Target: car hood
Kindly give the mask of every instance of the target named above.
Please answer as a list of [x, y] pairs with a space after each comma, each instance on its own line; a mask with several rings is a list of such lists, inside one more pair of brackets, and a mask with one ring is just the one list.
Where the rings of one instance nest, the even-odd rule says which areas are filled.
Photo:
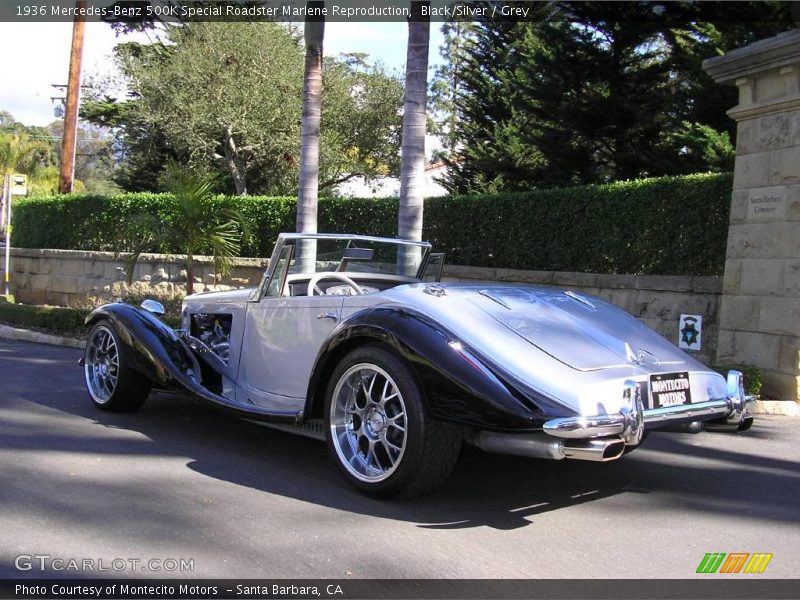
[[675, 346], [626, 312], [598, 298], [574, 292], [536, 286], [517, 286], [441, 284], [445, 291], [444, 302], [425, 302], [426, 306], [435, 310], [438, 318], [449, 325], [454, 332], [461, 332], [466, 328], [489, 327], [497, 334], [501, 331], [517, 336], [559, 361], [575, 369], [587, 371], [623, 366], [640, 365], [646, 367], [661, 367], [669, 365], [671, 370], [687, 363], [688, 357]]

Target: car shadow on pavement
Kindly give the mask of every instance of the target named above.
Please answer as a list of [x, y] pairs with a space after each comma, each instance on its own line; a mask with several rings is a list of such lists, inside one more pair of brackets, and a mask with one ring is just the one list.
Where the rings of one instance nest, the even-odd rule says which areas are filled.
[[[2, 433], [0, 446], [8, 448], [61, 450], [75, 452], [188, 457], [187, 467], [202, 476], [353, 513], [411, 522], [422, 528], [449, 529], [484, 527], [506, 530], [528, 526], [552, 511], [577, 510], [589, 503], [612, 499], [623, 494], [651, 494], [646, 503], [649, 511], [680, 506], [688, 510], [709, 511], [739, 517], [800, 522], [795, 503], [799, 493], [798, 462], [715, 447], [714, 438], [727, 434], [652, 434], [644, 447], [618, 461], [607, 463], [538, 460], [488, 454], [466, 446], [452, 476], [432, 494], [421, 498], [378, 500], [364, 496], [342, 479], [322, 442], [283, 433], [225, 415], [183, 396], [154, 393], [139, 412], [128, 414], [108, 413], [95, 409], [77, 385], [44, 394], [29, 390], [23, 392], [23, 399], [96, 422], [98, 427], [142, 434], [138, 436], [116, 436], [104, 431], [95, 437], [77, 436], [64, 429], [20, 432], [7, 428]], [[752, 433], [757, 439], [768, 433], [769, 423], [761, 431], [758, 424]], [[702, 446], [692, 441], [711, 435]], [[775, 494], [775, 489], [787, 489], [790, 493]]]

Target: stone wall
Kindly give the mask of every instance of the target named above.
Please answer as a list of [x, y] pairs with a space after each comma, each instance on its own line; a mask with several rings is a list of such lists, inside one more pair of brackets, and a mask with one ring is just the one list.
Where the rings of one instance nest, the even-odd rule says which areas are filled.
[[736, 159], [721, 309], [718, 361], [751, 364], [764, 370], [764, 394], [780, 398], [800, 399], [800, 30], [794, 30], [706, 61], [703, 66], [716, 81], [735, 84], [739, 91], [739, 104], [727, 113], [737, 121]]
[[[125, 296], [147, 296], [166, 300], [185, 295], [187, 275], [183, 257], [178, 255], [142, 254], [135, 268], [131, 286], [125, 283], [125, 261], [110, 252], [95, 252], [43, 249], [17, 249], [12, 249], [12, 290], [18, 302], [78, 307], [95, 306]], [[257, 285], [265, 270], [268, 260], [248, 258], [236, 258], [231, 273], [215, 284], [211, 257], [195, 257], [194, 292], [220, 290]]]
[[[79, 307], [94, 306], [125, 296], [152, 297], [167, 300], [185, 294], [186, 272], [181, 256], [143, 254], [135, 268], [132, 286], [124, 283], [124, 262], [108, 252], [87, 252], [62, 250], [14, 249], [12, 255], [12, 289], [19, 302]], [[607, 275], [582, 273], [526, 271], [446, 265], [442, 279], [453, 281], [494, 281], [537, 284], [567, 288], [598, 296], [627, 310], [674, 343], [678, 341], [678, 321], [681, 313], [699, 314], [704, 317], [702, 349], [697, 354], [700, 361], [709, 362], [715, 357], [717, 334], [716, 322], [722, 280], [714, 277], [694, 277]], [[232, 273], [214, 285], [210, 257], [198, 257], [195, 280], [195, 291], [220, 290], [258, 285], [269, 260], [243, 258], [235, 259]]]

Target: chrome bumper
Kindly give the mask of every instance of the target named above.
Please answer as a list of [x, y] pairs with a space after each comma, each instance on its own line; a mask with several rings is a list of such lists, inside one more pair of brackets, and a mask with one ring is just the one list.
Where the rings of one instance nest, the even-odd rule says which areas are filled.
[[711, 400], [704, 402], [644, 410], [638, 385], [632, 381], [625, 381], [623, 395], [625, 402], [625, 407], [615, 414], [558, 418], [546, 422], [543, 427], [545, 433], [559, 438], [576, 439], [586, 439], [610, 436], [618, 436], [628, 445], [636, 445], [640, 442], [645, 428], [654, 428], [675, 422], [717, 420], [721, 421], [713, 423], [713, 428], [743, 431], [749, 428], [753, 420], [749, 412], [754, 398], [744, 395], [742, 374], [738, 371], [729, 371], [727, 378], [727, 398]]

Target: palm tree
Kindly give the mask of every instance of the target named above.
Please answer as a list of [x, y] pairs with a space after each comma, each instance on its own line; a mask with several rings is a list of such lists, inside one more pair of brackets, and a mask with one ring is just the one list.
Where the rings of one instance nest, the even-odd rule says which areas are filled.
[[134, 224], [137, 230], [146, 232], [128, 258], [126, 268], [126, 282], [130, 285], [133, 279], [134, 268], [142, 252], [167, 244], [180, 249], [186, 256], [185, 262], [187, 274], [187, 294], [193, 294], [194, 272], [194, 256], [200, 253], [210, 253], [213, 257], [215, 276], [228, 274], [231, 267], [231, 259], [238, 255], [240, 249], [239, 240], [246, 227], [240, 215], [230, 210], [221, 210], [213, 201], [212, 189], [213, 181], [208, 175], [198, 175], [171, 162], [166, 169], [167, 188], [175, 195], [176, 209], [175, 218], [171, 224], [164, 224], [151, 215], [140, 215]]
[[[4, 203], [6, 198], [11, 198], [6, 193], [5, 187], [9, 176], [17, 172], [22, 172], [32, 176], [52, 151], [51, 147], [45, 142], [34, 140], [27, 134], [23, 132], [0, 133], [0, 198]], [[0, 221], [0, 228], [4, 231], [7, 208], [2, 206]]]
[[[304, 75], [304, 91], [302, 115], [301, 145], [296, 230], [303, 233], [315, 233], [317, 229], [317, 210], [319, 174], [320, 135], [324, 26], [324, 17], [320, 16], [306, 16], [304, 35], [306, 49]], [[316, 249], [313, 241], [302, 241], [298, 249], [298, 260], [303, 272], [313, 271]], [[308, 0], [307, 5], [310, 15], [325, 7], [324, 1]]]
[[[423, 14], [423, 6], [429, 6], [431, 2], [411, 0], [411, 14], [408, 25], [408, 39], [401, 155], [401, 181], [398, 220], [398, 238], [421, 241], [423, 216], [423, 183], [424, 179], [427, 90], [427, 76], [430, 30], [430, 19], [427, 12]], [[399, 269], [402, 274], [413, 276], [417, 270], [420, 258], [419, 248], [400, 248]]]
[[0, 174], [4, 177], [15, 172], [23, 172], [30, 175], [52, 152], [50, 145], [42, 141], [33, 140], [28, 134], [22, 132], [0, 133]]

